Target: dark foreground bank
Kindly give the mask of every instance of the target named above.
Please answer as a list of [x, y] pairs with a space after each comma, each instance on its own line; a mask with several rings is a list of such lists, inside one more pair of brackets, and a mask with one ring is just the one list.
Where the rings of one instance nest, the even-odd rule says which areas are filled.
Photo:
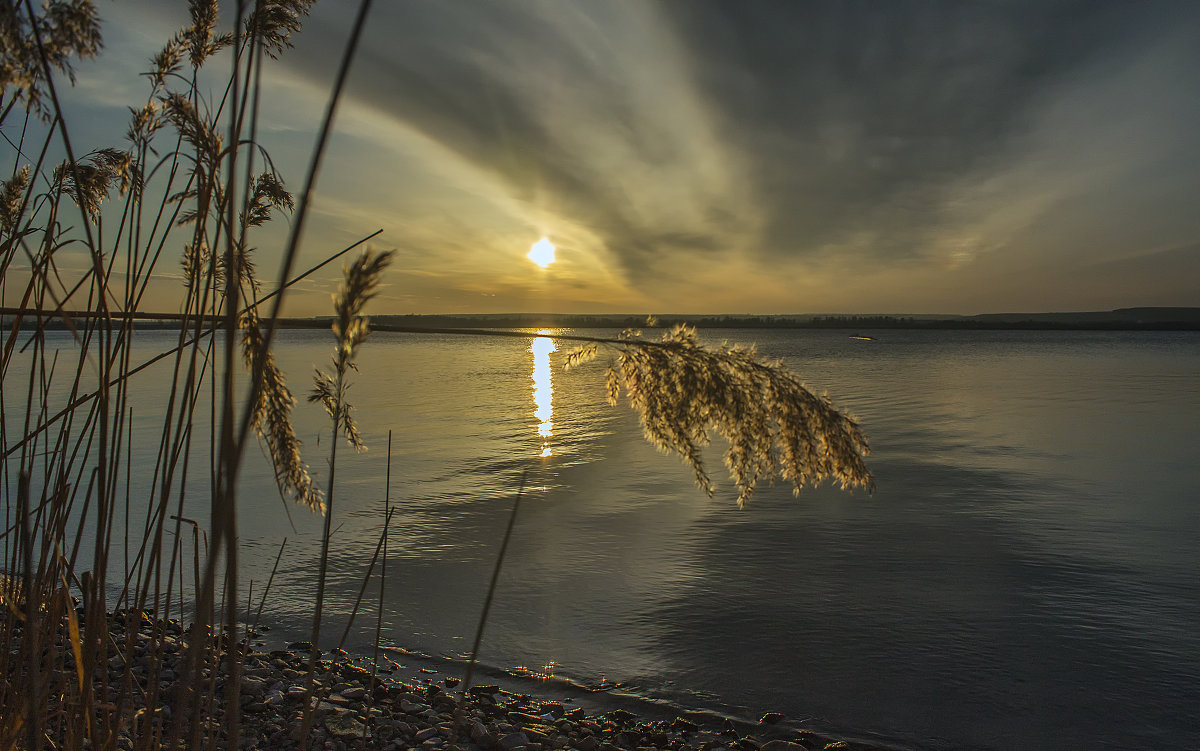
[[[336, 650], [317, 663], [315, 715], [308, 748], [336, 750], [361, 749], [440, 751], [641, 751], [810, 751], [814, 749], [881, 751], [885, 747], [841, 740], [781, 725], [782, 715], [766, 714], [757, 725], [740, 727], [726, 719], [722, 724], [680, 717], [647, 721], [624, 709], [592, 714], [568, 700], [555, 701], [505, 690], [496, 685], [477, 685], [464, 692], [458, 678], [425, 673], [419, 678], [398, 678], [398, 665], [382, 657], [377, 670], [370, 659]], [[173, 729], [173, 704], [179, 697], [187, 635], [178, 622], [133, 618], [121, 613], [112, 617], [106, 669], [96, 672], [110, 708], [125, 704], [112, 747], [123, 750], [167, 746]], [[240, 682], [241, 749], [299, 749], [300, 721], [305, 692], [308, 643], [293, 643], [286, 649], [267, 649], [254, 637], [243, 658]], [[227, 665], [214, 666], [214, 660], [193, 683], [199, 690], [202, 746], [231, 748], [224, 701], [232, 687]], [[183, 722], [182, 739], [192, 738], [190, 723]]]

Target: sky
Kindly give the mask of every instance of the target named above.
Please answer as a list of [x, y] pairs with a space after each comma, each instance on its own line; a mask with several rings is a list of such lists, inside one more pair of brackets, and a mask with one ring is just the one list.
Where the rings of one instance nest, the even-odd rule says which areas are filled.
[[[375, 313], [558, 312], [753, 313], [959, 313], [1101, 310], [1142, 305], [1200, 305], [1200, 3], [1120, 0], [890, 0], [833, 2], [780, 0], [392, 0], [375, 3], [323, 167], [301, 260], [304, 267], [380, 227], [374, 247], [398, 251]], [[316, 4], [293, 49], [265, 71], [263, 139], [290, 188], [299, 191], [315, 132], [358, 3], [336, 0]], [[78, 69], [76, 138], [99, 146], [119, 139], [129, 105], [146, 96], [137, 72], [187, 16], [185, 2], [99, 0], [107, 51]], [[288, 313], [324, 314], [335, 275], [330, 272], [297, 290]], [[557, 246], [557, 262], [543, 269], [524, 257], [543, 235]], [[265, 278], [271, 251], [283, 242], [277, 231], [258, 238]]]

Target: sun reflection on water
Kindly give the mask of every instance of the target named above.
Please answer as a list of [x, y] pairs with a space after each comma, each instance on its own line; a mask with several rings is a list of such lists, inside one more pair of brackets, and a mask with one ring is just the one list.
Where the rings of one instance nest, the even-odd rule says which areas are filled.
[[[552, 453], [549, 439], [553, 434], [553, 386], [549, 354], [557, 350], [551, 338], [540, 336], [533, 340], [530, 349], [534, 359], [532, 378], [534, 384], [533, 393], [535, 408], [535, 415], [539, 421], [538, 434], [542, 439], [541, 457], [550, 457]], [[550, 333], [547, 331], [539, 331], [539, 334]]]

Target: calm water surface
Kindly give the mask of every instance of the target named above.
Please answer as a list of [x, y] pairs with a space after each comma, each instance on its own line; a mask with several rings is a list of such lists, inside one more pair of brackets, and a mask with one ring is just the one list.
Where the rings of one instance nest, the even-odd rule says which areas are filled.
[[[1200, 336], [1191, 333], [875, 332], [876, 341], [851, 340], [845, 332], [724, 330], [710, 336], [755, 343], [859, 416], [872, 441], [875, 495], [820, 488], [794, 499], [787, 488], [763, 488], [742, 512], [727, 481], [710, 500], [692, 485], [690, 470], [642, 441], [635, 416], [604, 404], [601, 362], [563, 373], [566, 342], [377, 334], [361, 352], [361, 371], [351, 393], [369, 452], [339, 452], [328, 632], [336, 643], [382, 529], [388, 430], [394, 431], [390, 499], [401, 508], [393, 524], [383, 627], [385, 644], [442, 659], [466, 653], [513, 497], [524, 473], [528, 483], [480, 658], [495, 671], [519, 667], [617, 693], [749, 719], [771, 709], [802, 725], [921, 748], [1200, 748], [1200, 475]], [[267, 610], [276, 631], [301, 637], [315, 587], [319, 521], [293, 509], [294, 531], [257, 453], [243, 481], [241, 524], [248, 574], [260, 589], [284, 535], [290, 538]], [[287, 332], [279, 356], [296, 385], [328, 357], [330, 338], [325, 332]], [[309, 462], [322, 477], [328, 441], [324, 413], [307, 405], [298, 416]], [[136, 418], [147, 427], [138, 461], [153, 457], [153, 379], [145, 380]], [[367, 650], [373, 638], [374, 605], [349, 637], [353, 647]], [[142, 334], [147, 353], [160, 347], [159, 334]], [[721, 479], [719, 452], [713, 451], [712, 473]]]

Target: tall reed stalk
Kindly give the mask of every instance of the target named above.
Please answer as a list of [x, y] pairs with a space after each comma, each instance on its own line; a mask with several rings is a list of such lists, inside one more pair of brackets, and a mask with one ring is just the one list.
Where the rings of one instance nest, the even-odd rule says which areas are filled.
[[384, 270], [392, 260], [392, 252], [375, 254], [369, 250], [345, 269], [343, 283], [333, 297], [335, 314], [332, 326], [335, 341], [331, 372], [316, 371], [309, 402], [321, 402], [331, 420], [329, 474], [312, 630], [305, 706], [303, 711], [301, 737], [303, 743], [307, 743], [315, 702], [313, 688], [321, 631], [335, 488], [337, 447], [341, 436], [358, 451], [366, 449], [352, 414], [354, 408], [348, 398], [350, 370], [357, 370], [354, 362], [359, 348], [366, 340], [370, 330], [368, 319], [361, 314], [365, 305], [376, 293]]

